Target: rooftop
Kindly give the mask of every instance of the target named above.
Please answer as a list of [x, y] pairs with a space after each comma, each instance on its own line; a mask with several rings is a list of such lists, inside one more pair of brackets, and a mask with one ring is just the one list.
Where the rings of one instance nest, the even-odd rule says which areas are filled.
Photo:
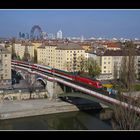
[[[127, 51], [121, 50], [115, 50], [117, 51], [110, 50], [106, 50], [103, 55], [104, 56], [127, 56], [128, 55], [128, 51], [126, 50]], [[138, 50], [136, 50], [135, 53], [135, 55], [140, 55], [140, 51]]]
[[[86, 51], [87, 53], [94, 54], [98, 56], [127, 56], [128, 54], [128, 50], [123, 51], [125, 50], [108, 50], [104, 51], [96, 50], [97, 51], [93, 50], [91, 51]], [[140, 56], [140, 49], [136, 49], [135, 51], [135, 55], [138, 56]]]
[[4, 47], [0, 45], [0, 53], [5, 54], [6, 53], [7, 54], [11, 52]]
[[69, 43], [65, 44], [58, 44], [58, 47], [55, 49], [64, 50], [84, 50], [80, 45], [73, 43]]

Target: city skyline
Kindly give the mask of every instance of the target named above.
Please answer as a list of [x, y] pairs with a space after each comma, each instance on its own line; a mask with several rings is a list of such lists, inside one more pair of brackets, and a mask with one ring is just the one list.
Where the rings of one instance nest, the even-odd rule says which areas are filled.
[[0, 28], [0, 37], [14, 37], [12, 36], [18, 37], [19, 32], [30, 33], [31, 28], [35, 25], [39, 25], [42, 29], [44, 32], [56, 34], [59, 30], [62, 30], [64, 38], [65, 37], [72, 37], [74, 36], [79, 37], [83, 35], [85, 38], [92, 37], [99, 38], [97, 37], [108, 38], [128, 38], [132, 39], [136, 38], [140, 38], [140, 30], [138, 30], [140, 27], [140, 10], [101, 10], [97, 9], [99, 10], [0, 10], [1, 25]]

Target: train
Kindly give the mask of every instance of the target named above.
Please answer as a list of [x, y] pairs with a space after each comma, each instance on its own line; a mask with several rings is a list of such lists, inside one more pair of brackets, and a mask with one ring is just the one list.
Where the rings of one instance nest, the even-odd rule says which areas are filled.
[[86, 86], [92, 87], [96, 89], [103, 89], [103, 87], [100, 81], [98, 80], [93, 79], [91, 78], [85, 77], [78, 75], [73, 74], [66, 71], [61, 70], [47, 66], [43, 66], [38, 64], [34, 64], [30, 63], [17, 60], [12, 60], [12, 64], [13, 66], [15, 65], [24, 67], [29, 68], [33, 71], [36, 70], [34, 71], [38, 71], [44, 73], [50, 74], [50, 75], [59, 77], [67, 80], [72, 80], [70, 81], [85, 85]]

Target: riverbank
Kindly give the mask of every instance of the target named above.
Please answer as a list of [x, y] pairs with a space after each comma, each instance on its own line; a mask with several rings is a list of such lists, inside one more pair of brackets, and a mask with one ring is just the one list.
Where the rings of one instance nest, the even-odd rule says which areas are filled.
[[108, 106], [101, 105], [97, 103], [88, 101], [86, 99], [86, 101], [78, 99], [72, 101], [72, 103], [61, 101], [63, 100], [57, 99], [59, 100], [40, 99], [33, 99], [35, 100], [30, 100], [12, 101], [5, 101], [1, 103], [0, 104], [0, 120], [9, 119], [24, 117], [34, 116], [41, 115], [50, 114], [66, 112], [76, 111], [83, 110], [95, 109], [99, 109], [103, 107], [104, 109], [104, 107], [106, 108]]

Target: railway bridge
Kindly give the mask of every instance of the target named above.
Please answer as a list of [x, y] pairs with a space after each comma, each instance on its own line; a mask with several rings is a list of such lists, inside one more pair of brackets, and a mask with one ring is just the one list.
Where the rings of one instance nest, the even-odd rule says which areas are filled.
[[[68, 81], [59, 77], [54, 76], [49, 74], [45, 74], [37, 71], [33, 71], [29, 68], [21, 67], [23, 66], [12, 65], [13, 70], [14, 69], [18, 69], [24, 71], [26, 71], [31, 74], [36, 75], [36, 79], [34, 80], [40, 80], [45, 83], [46, 86], [45, 87], [48, 91], [50, 98], [57, 97], [79, 97], [95, 101], [96, 102], [104, 103], [104, 104], [109, 106], [111, 107], [115, 105], [121, 106], [125, 108], [129, 108], [134, 110], [139, 113], [140, 113], [140, 108], [136, 106], [129, 105], [128, 103], [124, 102], [121, 101], [115, 98], [108, 96], [103, 93], [99, 92], [77, 84], [72, 81]], [[72, 93], [66, 93], [67, 89], [68, 86]], [[57, 93], [62, 93], [58, 95]], [[75, 92], [76, 90], [77, 92], [77, 93]]]

